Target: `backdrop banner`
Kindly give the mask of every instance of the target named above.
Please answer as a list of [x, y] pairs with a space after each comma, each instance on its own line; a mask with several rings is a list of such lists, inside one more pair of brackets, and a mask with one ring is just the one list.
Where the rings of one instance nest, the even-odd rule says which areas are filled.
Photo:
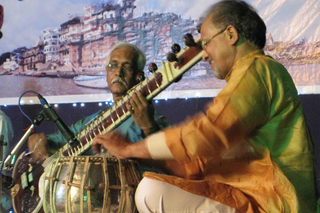
[[[0, 40], [0, 105], [18, 105], [18, 98], [26, 91], [33, 90], [47, 98], [50, 103], [94, 102], [111, 101], [112, 96], [106, 84], [105, 67], [106, 58], [113, 45], [119, 41], [125, 41], [136, 45], [147, 55], [147, 63], [145, 70], [147, 78], [150, 74], [148, 70], [149, 63], [155, 63], [161, 68], [161, 61], [167, 62], [167, 54], [172, 51], [171, 47], [175, 42], [184, 48], [184, 35], [189, 33], [198, 38], [197, 26], [202, 15], [210, 5], [218, 1], [194, 0], [67, 0], [1, 0], [4, 11], [4, 16], [2, 30], [3, 36]], [[320, 0], [303, 1], [299, 0], [277, 0], [273, 1], [247, 0], [258, 12], [267, 25], [267, 42], [264, 49], [265, 53], [271, 56], [286, 66], [294, 81], [300, 94], [320, 93]], [[227, 82], [215, 78], [208, 63], [201, 61], [184, 74], [182, 79], [178, 82], [173, 84], [155, 98], [158, 99], [185, 98], [200, 97], [215, 97]], [[26, 93], [21, 100], [26, 104], [39, 103], [33, 93]]]

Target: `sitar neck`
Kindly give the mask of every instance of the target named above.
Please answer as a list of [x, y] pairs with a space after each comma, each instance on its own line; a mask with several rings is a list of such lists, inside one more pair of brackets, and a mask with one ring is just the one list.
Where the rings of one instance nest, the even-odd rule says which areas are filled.
[[[113, 106], [103, 111], [94, 119], [79, 133], [76, 136], [79, 142], [78, 146], [72, 147], [68, 144], [59, 149], [58, 154], [60, 156], [76, 156], [82, 154], [92, 146], [93, 139], [96, 135], [103, 134], [113, 130], [131, 116], [131, 115], [126, 106], [126, 104], [132, 96], [135, 93], [139, 91], [145, 96], [147, 101], [151, 100], [167, 87], [174, 82], [193, 66], [200, 61], [203, 53], [202, 49], [198, 47], [201, 45], [195, 45], [197, 46], [187, 47], [181, 52], [177, 54], [178, 62], [161, 62], [162, 67], [146, 79], [128, 91], [127, 95], [120, 100], [115, 102]], [[195, 42], [198, 44], [200, 43], [199, 39]]]

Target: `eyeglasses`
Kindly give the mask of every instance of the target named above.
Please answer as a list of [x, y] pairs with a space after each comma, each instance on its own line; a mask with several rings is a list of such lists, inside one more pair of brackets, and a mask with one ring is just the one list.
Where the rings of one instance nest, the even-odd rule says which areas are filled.
[[131, 65], [127, 64], [125, 64], [121, 66], [120, 64], [120, 66], [117, 64], [113, 64], [111, 63], [107, 65], [106, 68], [107, 72], [114, 72], [118, 70], [119, 68], [120, 67], [122, 71], [126, 72], [127, 73], [132, 73], [134, 69], [133, 68]]
[[224, 32], [227, 28], [224, 28], [224, 29], [220, 31], [214, 35], [209, 39], [205, 41], [201, 41], [203, 42], [201, 44], [203, 49], [206, 50], [206, 45], [215, 37]]

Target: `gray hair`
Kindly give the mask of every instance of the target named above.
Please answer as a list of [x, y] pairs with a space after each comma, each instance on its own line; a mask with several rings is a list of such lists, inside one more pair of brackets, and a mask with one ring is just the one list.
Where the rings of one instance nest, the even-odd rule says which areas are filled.
[[136, 46], [130, 43], [126, 42], [117, 42], [108, 53], [106, 63], [106, 65], [108, 65], [110, 61], [111, 55], [112, 52], [117, 49], [122, 48], [124, 47], [129, 48], [133, 51], [135, 55], [134, 57], [134, 61], [137, 69], [135, 73], [139, 73], [140, 72], [144, 73], [144, 69], [146, 62], [146, 57], [144, 53]]
[[204, 16], [200, 18], [200, 21], [203, 21], [205, 17], [210, 17], [212, 24], [222, 29], [227, 26], [232, 25], [236, 28], [239, 33], [245, 37], [245, 39], [251, 42], [256, 45], [261, 49], [265, 46], [266, 40], [266, 26], [264, 22], [253, 7], [244, 1], [236, 0], [223, 0], [213, 5], [205, 12]]

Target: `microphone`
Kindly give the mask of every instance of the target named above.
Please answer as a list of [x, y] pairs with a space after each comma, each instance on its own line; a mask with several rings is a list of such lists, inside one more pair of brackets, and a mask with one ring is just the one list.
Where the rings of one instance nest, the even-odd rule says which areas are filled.
[[54, 110], [44, 98], [39, 94], [38, 95], [37, 94], [38, 98], [39, 99], [41, 104], [44, 108], [44, 111], [46, 115], [49, 119], [50, 120], [55, 123], [59, 130], [63, 136], [71, 146], [72, 147], [74, 147], [78, 145], [79, 143], [72, 132], [71, 131], [68, 127], [60, 118]]
[[12, 177], [1, 174], [2, 182], [1, 180], [2, 184], [2, 187], [7, 189], [11, 189], [15, 184], [15, 182], [13, 178]]

